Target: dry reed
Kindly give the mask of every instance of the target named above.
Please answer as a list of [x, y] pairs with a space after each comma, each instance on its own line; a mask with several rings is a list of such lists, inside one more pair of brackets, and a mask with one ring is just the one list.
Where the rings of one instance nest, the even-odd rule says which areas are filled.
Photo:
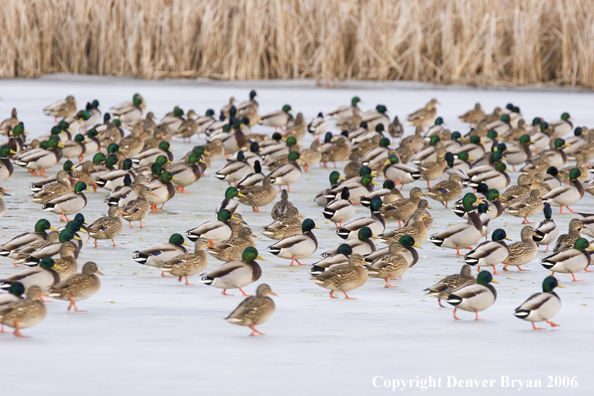
[[486, 85], [530, 85], [545, 84], [594, 87], [594, 1], [571, 0], [211, 0], [0, 0], [0, 77], [32, 77], [54, 72], [131, 76], [147, 78], [190, 77], [232, 79], [310, 78], [331, 81], [346, 79], [401, 80]]

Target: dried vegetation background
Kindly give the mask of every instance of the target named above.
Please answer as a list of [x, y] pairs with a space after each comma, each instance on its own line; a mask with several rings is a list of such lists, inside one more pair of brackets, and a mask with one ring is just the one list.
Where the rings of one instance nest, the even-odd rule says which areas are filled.
[[241, 79], [309, 78], [330, 81], [349, 79], [376, 80], [410, 80], [449, 84], [453, 83], [485, 85], [560, 85], [594, 87], [594, 0], [224, 0], [0, 0], [0, 78], [31, 77], [54, 72], [131, 76], [151, 79], [177, 77]]

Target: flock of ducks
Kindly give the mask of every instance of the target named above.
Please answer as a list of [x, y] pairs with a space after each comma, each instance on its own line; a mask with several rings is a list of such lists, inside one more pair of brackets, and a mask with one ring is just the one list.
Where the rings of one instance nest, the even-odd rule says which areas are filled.
[[[551, 320], [561, 306], [555, 273], [572, 275], [588, 268], [593, 250], [585, 236], [594, 237], [594, 214], [581, 213], [569, 222], [569, 233], [560, 235], [560, 226], [553, 219], [553, 206], [569, 210], [588, 193], [594, 194], [594, 180], [588, 180], [590, 160], [594, 158], [594, 134], [587, 127], [574, 127], [568, 112], [549, 122], [538, 116], [528, 124], [517, 106], [511, 104], [487, 114], [479, 104], [458, 118], [469, 125], [468, 132], [449, 131], [437, 111], [438, 101], [433, 99], [406, 119], [417, 131], [407, 137], [397, 116], [391, 119], [384, 104], [363, 112], [359, 96], [348, 104], [308, 121], [286, 104], [273, 113], [261, 114], [254, 90], [244, 102], [239, 103], [233, 98], [217, 113], [209, 108], [202, 117], [177, 106], [158, 121], [139, 93], [102, 115], [97, 99], [80, 110], [73, 95], [44, 107], [43, 113], [54, 118], [55, 127], [37, 139], [30, 140], [15, 108], [0, 125], [0, 132], [8, 138], [0, 147], [0, 213], [7, 207], [3, 201], [15, 164], [45, 178], [32, 180], [30, 200], [43, 212], [52, 213], [66, 224], [58, 229], [42, 217], [32, 230], [13, 237], [0, 246], [0, 255], [28, 268], [0, 280], [0, 287], [9, 292], [0, 296], [0, 324], [13, 328], [15, 336], [23, 336], [19, 330], [39, 324], [46, 315], [44, 296], [64, 300], [77, 312], [76, 302], [92, 297], [100, 289], [99, 270], [95, 262], [88, 262], [78, 271], [77, 257], [87, 240], [110, 241], [114, 247], [126, 221], [131, 229], [136, 221], [141, 229], [149, 212], [155, 212], [199, 180], [217, 160], [227, 159], [212, 175], [228, 185], [212, 219], [189, 230], [177, 230], [163, 243], [136, 250], [131, 257], [136, 263], [157, 268], [163, 276], [172, 276], [190, 286], [189, 277], [198, 276], [199, 283], [226, 291], [236, 289], [247, 297], [226, 319], [229, 323], [250, 327], [253, 335], [263, 335], [254, 327], [268, 321], [275, 309], [272, 287], [261, 283], [252, 297], [242, 289], [262, 278], [256, 234], [243, 218], [244, 209], [256, 212], [271, 204], [271, 222], [258, 233], [272, 241], [266, 251], [296, 267], [319, 250], [314, 218], [304, 218], [290, 200], [291, 187], [313, 166], [328, 168], [328, 186], [312, 197], [311, 204], [320, 206], [319, 224], [324, 219], [335, 224], [337, 244], [310, 267], [311, 281], [336, 298], [335, 291], [346, 296], [373, 278], [379, 279], [389, 288], [420, 260], [417, 250], [427, 241], [441, 248], [454, 250], [465, 262], [460, 271], [426, 289], [426, 294], [453, 305], [455, 320], [459, 309], [478, 315], [496, 302], [497, 265], [522, 271], [538, 255], [538, 246], [555, 246], [539, 263], [553, 274], [543, 279], [542, 292], [534, 294], [515, 310], [515, 316], [533, 324], [544, 321], [557, 327]], [[542, 212], [545, 219], [522, 229], [519, 241], [508, 244], [507, 231], [496, 226], [502, 216], [512, 215], [527, 224]], [[84, 214], [89, 192], [106, 191], [107, 214], [87, 224]], [[440, 204], [460, 220], [447, 229], [432, 233], [431, 205]], [[195, 135], [204, 141], [175, 161], [170, 144], [175, 138], [190, 142]], [[517, 184], [512, 183], [508, 167], [520, 166]], [[271, 128], [271, 134], [255, 133], [250, 128], [257, 124]], [[299, 144], [309, 133], [316, 138], [308, 149]], [[367, 215], [356, 219], [357, 205], [366, 208]], [[207, 270], [210, 256], [223, 264]], [[381, 240], [388, 246], [378, 249], [373, 240]], [[417, 184], [403, 195], [406, 184]], [[478, 275], [473, 277], [471, 267], [477, 267]], [[331, 132], [333, 122], [339, 134]]]

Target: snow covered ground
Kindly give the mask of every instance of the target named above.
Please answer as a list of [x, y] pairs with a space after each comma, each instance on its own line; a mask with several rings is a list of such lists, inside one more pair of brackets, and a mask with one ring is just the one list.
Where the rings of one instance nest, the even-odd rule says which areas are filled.
[[[280, 395], [372, 395], [389, 394], [382, 380], [442, 379], [441, 387], [424, 392], [415, 384], [407, 383], [401, 394], [518, 394], [519, 384], [509, 388], [501, 379], [540, 380], [542, 388], [523, 388], [519, 394], [591, 394], [594, 382], [589, 375], [592, 352], [594, 276], [579, 272], [577, 284], [566, 274], [558, 277], [567, 288], [558, 290], [564, 306], [554, 320], [562, 326], [538, 332], [512, 315], [514, 309], [533, 293], [540, 291], [542, 279], [549, 273], [535, 261], [526, 267], [530, 272], [511, 272], [497, 277], [498, 301], [480, 316], [488, 320], [475, 323], [473, 314], [460, 312], [461, 321], [453, 320], [451, 308], [440, 308], [435, 299], [424, 297], [422, 290], [446, 275], [459, 272], [461, 261], [452, 251], [424, 244], [418, 265], [408, 271], [395, 289], [383, 289], [383, 281], [372, 279], [350, 295], [358, 300], [329, 299], [327, 291], [309, 281], [309, 267], [288, 267], [288, 262], [265, 253], [271, 242], [262, 236], [258, 241], [264, 273], [258, 283], [267, 282], [278, 295], [276, 314], [260, 328], [267, 336], [249, 337], [249, 329], [229, 325], [222, 320], [244, 299], [237, 291], [233, 297], [220, 296], [220, 290], [201, 285], [185, 286], [173, 278], [161, 278], [158, 271], [131, 261], [133, 250], [166, 241], [171, 233], [184, 231], [211, 219], [227, 185], [209, 176], [224, 163], [219, 159], [205, 177], [166, 204], [164, 212], [147, 217], [144, 230], [125, 228], [117, 240], [121, 247], [86, 245], [77, 262], [96, 261], [104, 275], [100, 292], [78, 306], [87, 313], [66, 312], [66, 302], [50, 302], [48, 316], [40, 325], [24, 331], [32, 339], [18, 339], [9, 334], [0, 335], [2, 391], [8, 394], [82, 394], [97, 395], [144, 394]], [[317, 88], [313, 82], [237, 82], [155, 81], [58, 75], [32, 80], [0, 80], [0, 119], [4, 119], [15, 106], [32, 137], [49, 131], [53, 120], [41, 114], [41, 107], [72, 93], [80, 105], [97, 98], [103, 111], [139, 92], [145, 97], [149, 108], [159, 117], [176, 105], [202, 113], [208, 108], [219, 109], [231, 95], [243, 101], [252, 87], [258, 91], [261, 114], [278, 109], [287, 102], [309, 120], [318, 113], [349, 102], [353, 95], [360, 95], [366, 109], [381, 103], [402, 118], [434, 97], [444, 104], [437, 109], [451, 130], [467, 131], [456, 118], [479, 101], [486, 110], [512, 102], [520, 107], [527, 120], [539, 115], [548, 120], [558, 119], [563, 110], [570, 112], [577, 125], [594, 125], [594, 92], [541, 89], [502, 89], [492, 90], [399, 83], [347, 83], [336, 89]], [[34, 179], [19, 167], [5, 184], [14, 195], [5, 199], [9, 209], [0, 222], [0, 241], [4, 242], [18, 233], [31, 230], [37, 218], [45, 217], [58, 225], [58, 216], [41, 212], [39, 206], [29, 202], [27, 186]], [[295, 184], [290, 199], [305, 216], [313, 218], [322, 229], [316, 231], [320, 253], [341, 242], [312, 200], [314, 195], [328, 184], [326, 169], [315, 167]], [[105, 193], [89, 194], [89, 203], [83, 212], [90, 222], [106, 213]], [[461, 221], [452, 212], [433, 202], [434, 231]], [[268, 206], [259, 215], [244, 209], [244, 218], [256, 233], [271, 220]], [[504, 227], [511, 238], [518, 241], [522, 220], [506, 215], [498, 219], [495, 227]], [[459, 380], [495, 380], [491, 388], [448, 387], [448, 375]], [[577, 387], [549, 387], [548, 376], [576, 377]], [[592, 212], [593, 197], [588, 195], [572, 209]], [[197, 143], [173, 143], [177, 159]], [[0, 278], [16, 272], [8, 259], [0, 263]], [[553, 214], [563, 232], [573, 216]], [[367, 210], [359, 206], [357, 216], [366, 216]], [[318, 253], [304, 262], [318, 261]], [[254, 292], [256, 284], [246, 287], [247, 292]], [[209, 268], [220, 264], [212, 259]], [[271, 131], [256, 126], [255, 131]]]

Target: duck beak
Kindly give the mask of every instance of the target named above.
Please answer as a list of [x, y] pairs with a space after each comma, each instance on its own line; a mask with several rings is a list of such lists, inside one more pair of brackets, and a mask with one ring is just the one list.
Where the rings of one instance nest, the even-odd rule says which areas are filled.
[[53, 268], [60, 270], [62, 269], [62, 267], [56, 264], [54, 264]]
[[570, 144], [566, 142], [565, 144], [564, 142], [564, 145], [565, 147], [569, 147], [570, 145]]
[[190, 244], [185, 241], [184, 241], [183, 245], [188, 246], [192, 246]]
[[57, 146], [60, 148], [64, 148], [64, 146], [62, 142], [60, 141]]
[[315, 225], [314, 229], [322, 229], [320, 227], [316, 226]]
[[561, 288], [565, 288], [566, 287], [560, 284], [558, 284], [557, 287]]
[[87, 233], [87, 231], [82, 228], [77, 232]]
[[169, 150], [174, 151], [175, 151], [170, 145]]
[[344, 177], [340, 176], [337, 178], [340, 180], [346, 180]]
[[379, 184], [373, 180], [372, 179], [371, 184], [375, 185]]
[[370, 176], [375, 177], [376, 177], [378, 176], [374, 173], [372, 172], [371, 171]]
[[206, 163], [201, 157], [199, 160], [200, 163]]
[[98, 270], [97, 269], [96, 274], [100, 275], [105, 276], [103, 273]]
[[505, 238], [506, 240], [510, 240], [511, 242], [512, 239], [506, 236]]
[[128, 213], [124, 211], [120, 211], [119, 214], [122, 215], [128, 215]]
[[267, 260], [263, 259], [259, 254], [256, 258], [259, 260], [265, 261]]
[[73, 238], [73, 239], [77, 240], [81, 240], [81, 238], [75, 234]]
[[270, 291], [270, 294], [275, 296], [278, 297], [280, 296], [272, 291]]
[[485, 202], [479, 199], [478, 198], [476, 202], [480, 204], [483, 204]]
[[385, 161], [384, 165], [389, 165], [391, 162], [389, 159]]
[[421, 246], [416, 243], [413, 245], [413, 246], [417, 248], [423, 248]]
[[239, 192], [238, 193], [238, 197], [245, 197], [245, 195]]
[[474, 161], [474, 158], [473, 158], [469, 156], [468, 159], [470, 161]]
[[52, 226], [50, 226], [50, 230], [55, 231], [59, 231], [59, 230]]
[[500, 194], [498, 198], [501, 200], [506, 201], [507, 201], [507, 199], [501, 195]]
[[426, 197], [428, 196], [423, 193], [421, 193], [421, 196]]
[[297, 216], [298, 218], [305, 219], [305, 217], [299, 213]]
[[179, 181], [179, 179], [178, 179], [174, 176], [173, 175], [172, 180], [177, 181]]
[[494, 279], [492, 279], [491, 282], [494, 283], [498, 284], [501, 282], [499, 282]]
[[11, 149], [10, 152], [10, 154], [16, 154], [16, 151], [15, 151]]
[[210, 155], [210, 152], [205, 150], [204, 152], [205, 153], [203, 154]]

